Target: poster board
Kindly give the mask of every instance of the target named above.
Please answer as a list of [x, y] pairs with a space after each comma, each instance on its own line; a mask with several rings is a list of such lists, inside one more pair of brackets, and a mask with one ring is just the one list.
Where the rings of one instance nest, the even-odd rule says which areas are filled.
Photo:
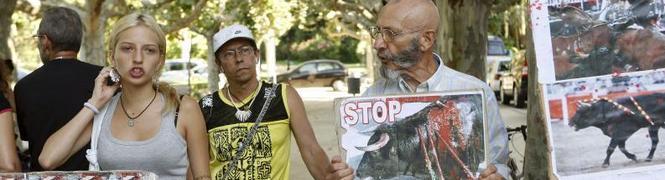
[[[632, 177], [639, 178], [659, 178], [658, 172], [665, 170], [665, 147], [657, 143], [651, 161], [646, 160], [652, 146], [652, 136], [661, 139], [665, 138], [665, 134], [661, 132], [656, 135], [649, 134], [649, 128], [661, 129], [664, 115], [665, 115], [665, 70], [633, 73], [622, 76], [604, 76], [566, 81], [543, 85], [545, 92], [543, 93], [546, 106], [551, 143], [553, 147], [552, 156], [556, 175], [563, 179], [616, 178]], [[614, 150], [605, 165], [608, 149]], [[622, 149], [635, 156], [636, 161], [632, 160]], [[610, 144], [614, 139], [616, 143], [612, 149]], [[649, 121], [655, 123], [653, 126]]]
[[622, 179], [626, 178], [661, 179], [657, 172], [665, 170], [665, 158], [663, 145], [654, 144], [655, 149], [652, 158], [648, 157], [652, 148], [652, 137], [665, 138], [662, 132], [657, 135], [649, 133], [649, 129], [657, 130], [661, 127], [665, 117], [665, 88], [665, 42], [663, 14], [665, 6], [662, 0], [531, 0], [529, 5], [539, 77], [538, 81], [541, 86], [552, 152], [552, 165], [555, 176], [561, 179]]
[[544, 84], [567, 80], [614, 74], [653, 70], [665, 67], [665, 35], [663, 35], [665, 20], [657, 18], [665, 12], [662, 0], [595, 0], [530, 0], [529, 9], [532, 21], [533, 37], [537, 64], [539, 71], [539, 82]]
[[336, 116], [341, 153], [347, 163], [356, 170], [356, 179], [364, 179], [370, 177], [377, 179], [414, 179], [461, 179], [478, 178], [479, 170], [484, 168], [488, 158], [485, 101], [482, 90], [405, 95], [364, 97], [355, 97], [335, 100]]

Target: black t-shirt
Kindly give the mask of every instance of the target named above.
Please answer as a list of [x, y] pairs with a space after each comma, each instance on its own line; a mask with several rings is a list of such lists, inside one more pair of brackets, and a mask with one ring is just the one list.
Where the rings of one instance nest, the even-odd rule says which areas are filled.
[[[80, 111], [84, 103], [91, 97], [94, 86], [94, 80], [99, 73], [102, 67], [90, 64], [74, 59], [63, 59], [49, 61], [45, 64], [19, 81], [15, 87], [15, 94], [17, 119], [22, 139], [28, 141], [31, 158], [31, 171], [40, 171], [44, 169], [39, 165], [38, 158], [45, 143], [49, 136], [61, 128]], [[88, 170], [88, 162], [85, 158], [85, 150], [90, 147], [87, 145], [75, 154], [66, 162], [54, 170]]]

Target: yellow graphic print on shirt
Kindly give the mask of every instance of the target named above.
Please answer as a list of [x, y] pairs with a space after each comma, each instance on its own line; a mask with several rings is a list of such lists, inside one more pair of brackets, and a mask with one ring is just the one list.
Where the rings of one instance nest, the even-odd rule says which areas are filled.
[[[276, 121], [261, 123], [257, 129], [250, 146], [247, 146], [236, 164], [235, 170], [228, 175], [227, 179], [238, 179], [242, 180], [259, 179], [288, 179], [290, 162], [290, 139], [291, 133], [288, 120]], [[210, 163], [212, 178], [221, 180], [224, 174], [229, 168], [230, 163], [236, 155], [240, 143], [243, 142], [254, 123], [239, 123], [216, 128], [209, 130], [210, 154]]]

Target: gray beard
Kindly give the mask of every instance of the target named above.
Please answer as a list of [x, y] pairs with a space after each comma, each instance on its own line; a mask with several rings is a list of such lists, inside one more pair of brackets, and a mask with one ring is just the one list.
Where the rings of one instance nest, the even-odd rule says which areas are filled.
[[380, 70], [380, 74], [383, 78], [390, 79], [396, 79], [400, 77], [401, 73], [397, 70], [392, 70], [388, 68], [384, 65], [381, 65]]
[[404, 69], [412, 67], [420, 61], [422, 57], [422, 55], [418, 49], [419, 45], [419, 41], [416, 37], [411, 41], [411, 45], [403, 51], [399, 52], [396, 54], [392, 54], [388, 51], [384, 51], [383, 55], [388, 59], [392, 59], [395, 64], [400, 67], [398, 70], [393, 70], [388, 68], [382, 64], [380, 68], [380, 74], [383, 78], [390, 79], [396, 79], [402, 75], [399, 69]]

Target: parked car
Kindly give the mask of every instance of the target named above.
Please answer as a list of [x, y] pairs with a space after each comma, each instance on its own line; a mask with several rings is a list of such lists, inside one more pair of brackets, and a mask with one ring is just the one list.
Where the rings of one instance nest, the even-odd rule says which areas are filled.
[[290, 71], [277, 76], [277, 81], [288, 83], [295, 87], [332, 87], [338, 91], [346, 91], [346, 85], [345, 81], [348, 75], [347, 69], [339, 60], [312, 60], [310, 61], [306, 61]]
[[189, 60], [175, 59], [168, 59], [170, 60], [166, 60], [163, 69], [163, 73], [174, 73], [178, 72], [183, 73], [187, 73], [186, 69], [187, 70], [190, 70], [195, 68], [198, 66], [207, 64], [206, 63], [206, 61], [202, 59], [193, 59]]
[[204, 60], [200, 59], [192, 59], [191, 61], [178, 59], [174, 59], [170, 60], [166, 60], [161, 74], [159, 79], [160, 81], [168, 83], [176, 89], [178, 93], [186, 94], [190, 94], [191, 89], [207, 89], [207, 83], [208, 77], [207, 64]]
[[486, 81], [491, 88], [494, 92], [496, 96], [499, 96], [499, 80], [502, 74], [509, 71], [508, 67], [511, 60], [510, 51], [505, 47], [504, 43], [501, 38], [494, 36], [489, 35], [487, 43], [486, 74]]
[[509, 71], [502, 75], [500, 79], [500, 96], [499, 100], [504, 104], [510, 104], [511, 100], [513, 100], [516, 107], [521, 108], [526, 107], [527, 94], [528, 78], [528, 62], [527, 62], [525, 50], [519, 50], [513, 57], [510, 64]]

